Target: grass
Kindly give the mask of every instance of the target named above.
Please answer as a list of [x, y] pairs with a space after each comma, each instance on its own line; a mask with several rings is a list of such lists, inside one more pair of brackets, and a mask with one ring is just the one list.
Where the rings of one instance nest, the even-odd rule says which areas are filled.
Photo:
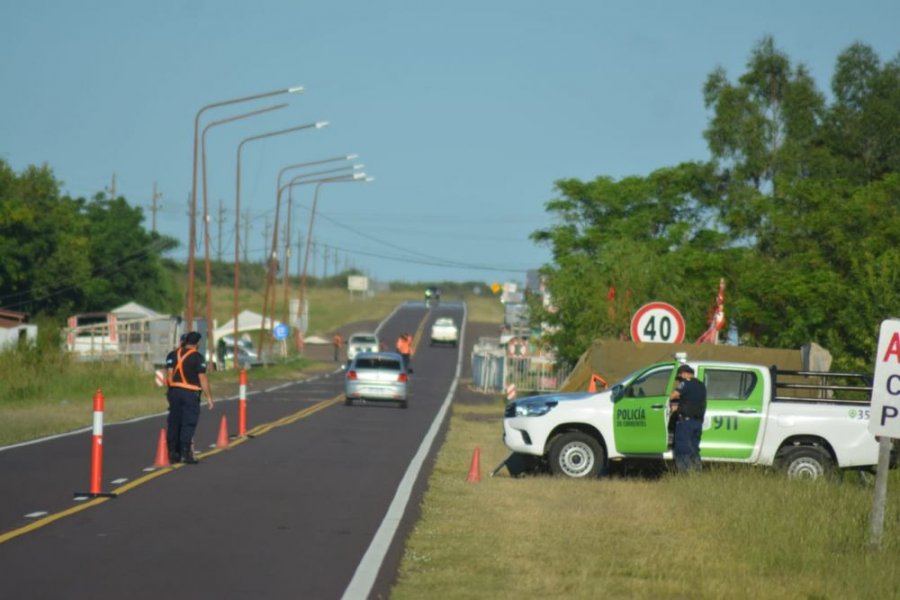
[[[101, 387], [105, 397], [105, 420], [110, 423], [164, 411], [167, 406], [162, 389], [155, 386], [153, 374], [131, 366], [112, 363], [80, 363], [61, 351], [49, 331], [42, 331], [42, 339], [38, 347], [0, 354], [0, 446], [82, 428], [91, 424], [93, 395]], [[401, 302], [421, 299], [418, 292], [383, 292], [367, 298], [351, 297], [347, 291], [334, 288], [311, 288], [308, 293], [310, 308], [310, 335], [327, 336], [340, 326], [357, 321], [382, 320]], [[257, 380], [296, 379], [321, 365], [294, 354], [272, 366], [254, 369], [253, 378]], [[495, 297], [466, 297], [471, 316], [476, 314], [481, 320], [502, 321], [503, 307]], [[233, 298], [231, 289], [213, 288], [214, 314], [221, 324], [231, 318]], [[236, 394], [237, 371], [227, 371], [210, 374], [214, 394], [219, 397]], [[241, 307], [259, 311], [263, 303], [261, 293], [241, 291]], [[201, 305], [196, 309], [202, 316], [206, 309]]]
[[[900, 598], [900, 566], [895, 559], [900, 548], [900, 475], [891, 472], [884, 544], [881, 550], [871, 550], [866, 544], [873, 489], [850, 478], [838, 482], [790, 482], [771, 470], [751, 467], [709, 468], [697, 476], [682, 477], [666, 474], [657, 479], [635, 477], [588, 481], [565, 480], [543, 476], [512, 479], [504, 471], [491, 479], [488, 472], [509, 454], [501, 440], [502, 400], [479, 406], [454, 404], [447, 439], [439, 453], [422, 509], [422, 516], [409, 539], [392, 598], [598, 598]], [[478, 485], [464, 481], [475, 446], [481, 450], [482, 480]]]

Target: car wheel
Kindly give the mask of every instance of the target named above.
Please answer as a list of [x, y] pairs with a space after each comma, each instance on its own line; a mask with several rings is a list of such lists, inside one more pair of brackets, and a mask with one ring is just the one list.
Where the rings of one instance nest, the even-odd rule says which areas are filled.
[[407, 409], [408, 407], [408, 402], [406, 401], [401, 401], [400, 403], [400, 407], [403, 409]]
[[598, 477], [605, 465], [605, 452], [596, 439], [582, 432], [569, 432], [557, 436], [551, 444], [549, 456], [551, 472], [556, 475], [560, 475], [572, 478]]
[[834, 465], [830, 455], [822, 448], [818, 446], [791, 446], [779, 451], [778, 466], [790, 480], [816, 480], [827, 476], [832, 472]]
[[353, 402], [351, 398], [345, 396], [345, 400], [344, 402], [345, 406], [352, 406]]

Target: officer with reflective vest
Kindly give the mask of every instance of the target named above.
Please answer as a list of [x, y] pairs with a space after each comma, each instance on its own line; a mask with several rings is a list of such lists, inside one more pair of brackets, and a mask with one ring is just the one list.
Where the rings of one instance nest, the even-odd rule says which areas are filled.
[[214, 403], [206, 373], [207, 367], [206, 359], [197, 349], [201, 337], [200, 333], [193, 331], [184, 335], [182, 345], [167, 356], [167, 368], [170, 373], [167, 396], [169, 404], [169, 411], [167, 423], [167, 442], [170, 462], [198, 463], [192, 452], [192, 440], [199, 420], [201, 392], [206, 394], [206, 399], [209, 409], [213, 409]]
[[403, 333], [398, 338], [396, 344], [396, 351], [403, 357], [404, 363], [407, 369], [410, 370], [410, 361], [412, 350], [412, 336], [407, 333]]

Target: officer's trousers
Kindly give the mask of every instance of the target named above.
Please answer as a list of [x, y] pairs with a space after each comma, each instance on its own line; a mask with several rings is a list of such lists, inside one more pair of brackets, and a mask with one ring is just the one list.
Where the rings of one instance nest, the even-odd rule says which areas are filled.
[[673, 450], [676, 466], [679, 472], [687, 472], [701, 469], [700, 449], [703, 421], [699, 419], [682, 419], [677, 420], [675, 427]]
[[177, 387], [173, 387], [168, 390], [167, 396], [169, 403], [169, 411], [167, 421], [167, 445], [170, 452], [181, 452], [184, 448], [190, 448], [200, 415], [200, 392]]

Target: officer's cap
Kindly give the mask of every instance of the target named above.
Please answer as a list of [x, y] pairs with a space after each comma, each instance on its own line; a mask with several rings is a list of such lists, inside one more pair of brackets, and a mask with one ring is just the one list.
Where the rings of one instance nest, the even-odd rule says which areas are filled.
[[194, 345], [198, 344], [201, 338], [202, 337], [200, 333], [195, 331], [191, 331], [184, 336], [185, 344], [190, 345]]
[[692, 367], [686, 364], [682, 364], [677, 370], [677, 374], [679, 375], [686, 372], [689, 373], [694, 374], [694, 371]]

